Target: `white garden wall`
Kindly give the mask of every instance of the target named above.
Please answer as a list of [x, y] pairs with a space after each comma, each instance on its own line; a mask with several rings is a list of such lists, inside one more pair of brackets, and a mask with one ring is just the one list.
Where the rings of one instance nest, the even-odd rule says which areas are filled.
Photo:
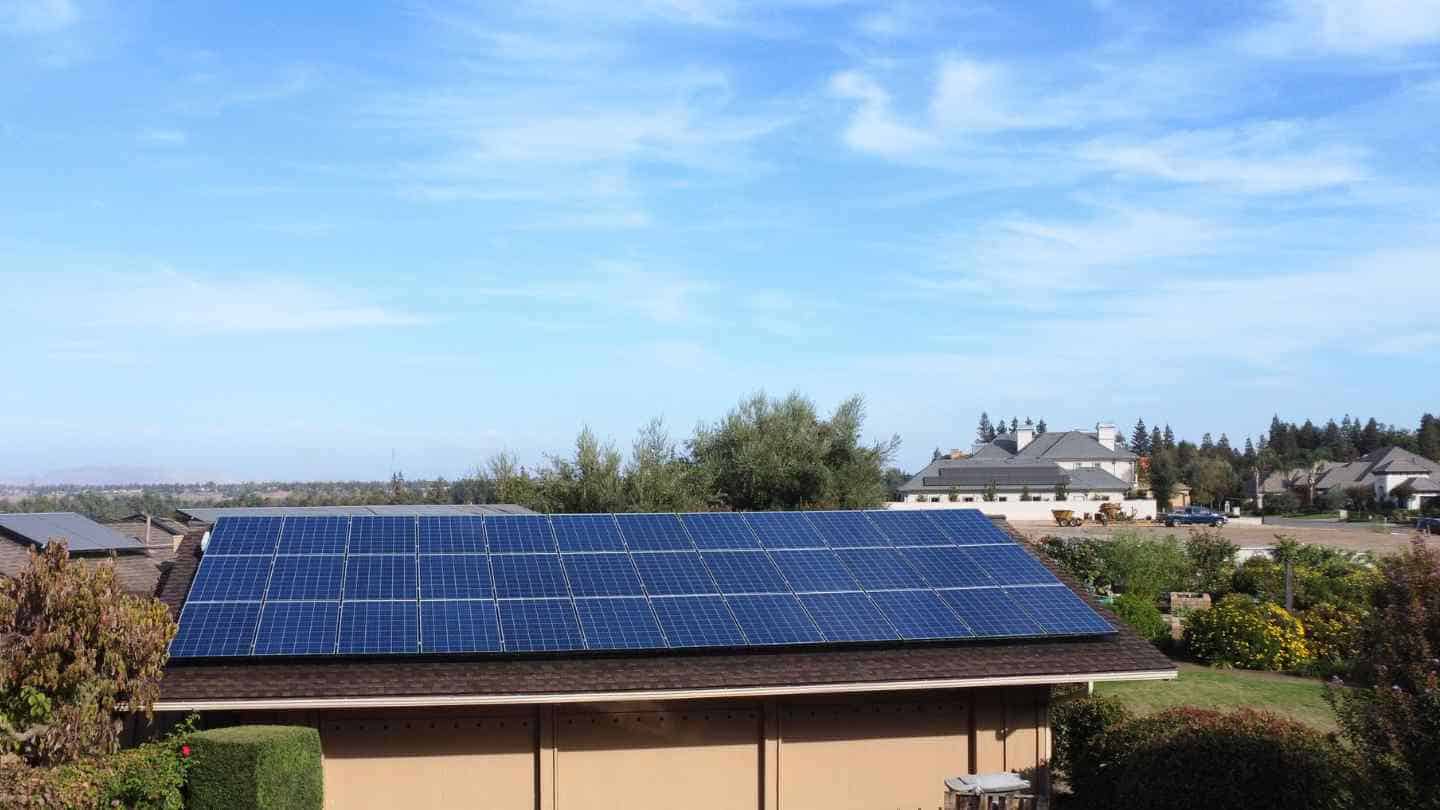
[[[952, 502], [943, 497], [940, 503], [920, 502], [894, 502], [886, 504], [889, 509], [933, 509], [964, 508], [977, 509], [988, 515], [998, 515], [1012, 521], [1053, 521], [1051, 510], [1059, 508], [1071, 509], [1082, 516], [1086, 513], [1095, 514], [1103, 501], [1068, 501], [1061, 503], [1052, 501], [1022, 502], [1016, 500], [985, 502], [978, 500], [974, 503]], [[1152, 499], [1116, 500], [1127, 514], [1133, 510], [1138, 519], [1154, 519], [1157, 513], [1156, 502]]]

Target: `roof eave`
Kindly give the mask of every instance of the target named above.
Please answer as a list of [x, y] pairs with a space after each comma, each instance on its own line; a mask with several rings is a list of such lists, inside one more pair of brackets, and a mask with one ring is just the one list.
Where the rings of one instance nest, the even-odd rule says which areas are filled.
[[753, 698], [842, 693], [857, 693], [1018, 686], [1054, 685], [1106, 681], [1145, 681], [1170, 680], [1178, 677], [1178, 668], [1165, 669], [1101, 672], [1086, 672], [968, 678], [710, 688], [625, 691], [465, 695], [408, 695], [353, 697], [340, 696], [313, 698], [209, 698], [168, 701], [163, 699], [153, 704], [156, 711], [307, 710], [361, 708], [404, 708], [552, 704], [560, 703], [631, 702], [725, 698]]

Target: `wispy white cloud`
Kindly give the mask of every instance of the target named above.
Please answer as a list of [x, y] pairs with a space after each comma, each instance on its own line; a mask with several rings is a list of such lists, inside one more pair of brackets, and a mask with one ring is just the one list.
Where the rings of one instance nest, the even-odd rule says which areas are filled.
[[82, 14], [73, 0], [0, 0], [0, 32], [24, 35], [51, 34], [70, 28], [81, 20]]
[[158, 147], [178, 147], [186, 145], [188, 141], [188, 134], [183, 130], [171, 128], [147, 128], [137, 133], [137, 139], [142, 145]]
[[591, 270], [583, 275], [511, 285], [492, 285], [467, 289], [465, 294], [478, 297], [513, 298], [590, 306], [594, 313], [610, 315], [617, 313], [639, 315], [654, 323], [700, 325], [710, 321], [701, 303], [718, 289], [714, 283], [676, 273], [645, 269], [630, 262], [606, 260], [595, 263]]
[[1305, 126], [1295, 122], [1268, 122], [1244, 127], [1180, 132], [1145, 141], [1099, 140], [1084, 144], [1079, 151], [1080, 157], [1118, 173], [1153, 178], [1176, 183], [1212, 185], [1249, 193], [1289, 193], [1311, 191], [1355, 183], [1368, 179], [1361, 149], [1337, 145], [1312, 145]]
[[848, 145], [857, 150], [888, 156], [901, 156], [934, 148], [937, 144], [936, 136], [922, 128], [909, 125], [898, 120], [893, 109], [890, 94], [873, 79], [861, 72], [847, 71], [835, 75], [830, 82], [831, 92], [838, 97], [858, 101], [858, 107], [844, 129], [843, 138]]
[[1281, 0], [1265, 23], [1244, 33], [1240, 43], [1252, 52], [1267, 56], [1286, 56], [1330, 53], [1348, 55], [1381, 54], [1407, 48], [1440, 42], [1440, 3], [1435, 0]]

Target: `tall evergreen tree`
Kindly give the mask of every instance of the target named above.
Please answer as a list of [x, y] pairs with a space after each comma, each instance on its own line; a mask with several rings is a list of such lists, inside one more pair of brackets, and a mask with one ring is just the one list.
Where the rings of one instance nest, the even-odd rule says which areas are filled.
[[940, 460], [944, 455], [938, 446], [933, 450], [932, 457], [932, 462]]
[[1223, 456], [1226, 461], [1233, 461], [1234, 452], [1227, 435], [1223, 431], [1215, 447], [1216, 451]]
[[1361, 436], [1357, 446], [1358, 452], [1362, 455], [1367, 454], [1381, 447], [1380, 426], [1372, 416], [1366, 423], [1361, 432]]
[[997, 436], [1002, 436], [1007, 433], [1008, 427], [1007, 421], [1003, 417], [995, 422], [995, 431]]
[[1253, 466], [1256, 458], [1256, 448], [1250, 437], [1247, 436], [1245, 442], [1243, 456], [1246, 465]]
[[1037, 435], [1044, 435], [1047, 431], [1046, 421], [1042, 418], [1037, 422], [1036, 427], [1036, 431]]
[[1434, 461], [1440, 461], [1440, 419], [1429, 413], [1422, 416], [1417, 434], [1417, 442], [1419, 454]]
[[1199, 447], [1200, 452], [1206, 456], [1213, 454], [1215, 447], [1214, 440], [1209, 432], [1205, 432], [1202, 437], [1201, 443]]
[[1155, 426], [1152, 430], [1148, 447], [1149, 451], [1149, 455], [1154, 456], [1161, 452], [1165, 449], [1164, 438], [1159, 426]]
[[982, 443], [989, 443], [995, 439], [996, 434], [987, 412], [982, 412], [977, 429], [977, 439]]
[[1164, 427], [1163, 433], [1164, 449], [1168, 450], [1172, 450], [1176, 448], [1175, 434], [1167, 423]]
[[1010, 424], [1010, 433], [1013, 434], [1017, 432], [1019, 427], [1019, 423], [1017, 418], [1012, 417]]
[[1143, 419], [1138, 419], [1133, 431], [1130, 442], [1130, 449], [1135, 453], [1142, 456], [1150, 454], [1150, 446], [1149, 442], [1150, 438], [1148, 430]]

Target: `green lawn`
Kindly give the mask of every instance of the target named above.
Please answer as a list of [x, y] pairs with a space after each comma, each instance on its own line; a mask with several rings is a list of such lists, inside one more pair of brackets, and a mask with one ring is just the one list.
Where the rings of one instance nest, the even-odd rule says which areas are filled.
[[1292, 718], [1322, 731], [1333, 731], [1337, 729], [1333, 713], [1323, 697], [1325, 686], [1321, 681], [1271, 673], [1217, 669], [1191, 664], [1179, 663], [1179, 677], [1172, 681], [1159, 681], [1097, 684], [1096, 693], [1118, 698], [1134, 713], [1145, 714], [1171, 707], [1184, 705], [1225, 710], [1242, 707], [1261, 709]]

